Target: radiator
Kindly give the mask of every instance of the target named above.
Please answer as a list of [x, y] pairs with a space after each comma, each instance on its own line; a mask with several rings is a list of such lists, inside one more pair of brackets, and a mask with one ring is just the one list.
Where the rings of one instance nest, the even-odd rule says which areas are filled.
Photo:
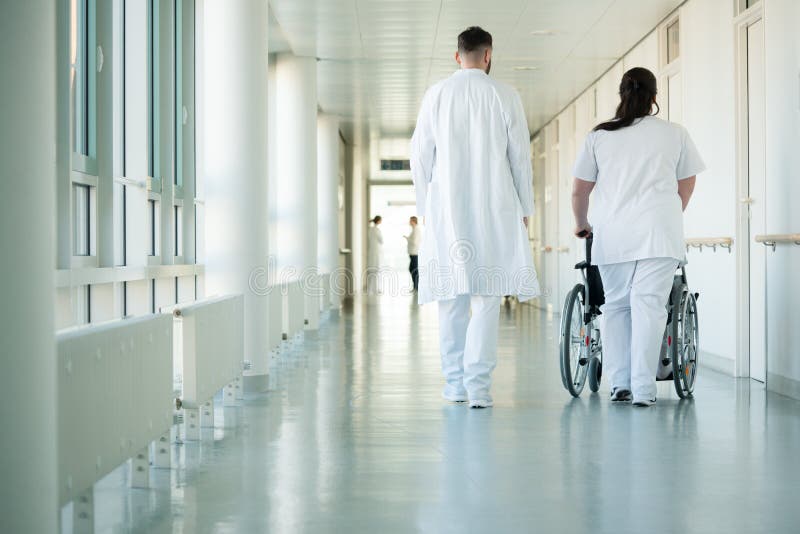
[[303, 331], [305, 318], [305, 295], [300, 281], [285, 282], [282, 288], [283, 300], [283, 332], [290, 341]]
[[183, 407], [190, 409], [197, 408], [211, 399], [220, 390], [239, 378], [242, 372], [244, 344], [243, 296], [235, 295], [207, 299], [190, 304], [177, 306], [174, 312], [176, 324], [176, 335], [181, 335], [181, 342], [175, 345], [180, 352], [176, 353], [176, 358], [180, 358], [183, 378], [183, 389], [181, 399]]
[[58, 464], [61, 505], [66, 504], [91, 489], [94, 483], [128, 459], [137, 455], [152, 442], [169, 431], [172, 425], [172, 317], [168, 315], [148, 315], [140, 317], [66, 330], [57, 333], [58, 383]]
[[266, 326], [268, 334], [268, 346], [273, 358], [276, 358], [281, 349], [282, 335], [287, 330], [284, 330], [283, 317], [283, 304], [284, 298], [279, 285], [271, 288], [267, 296], [268, 300], [268, 323]]

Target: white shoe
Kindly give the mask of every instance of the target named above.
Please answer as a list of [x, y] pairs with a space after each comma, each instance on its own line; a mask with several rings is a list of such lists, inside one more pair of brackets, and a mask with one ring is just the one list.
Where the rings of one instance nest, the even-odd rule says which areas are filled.
[[494, 402], [490, 399], [475, 399], [469, 401], [469, 407], [479, 409], [492, 407]]
[[451, 402], [460, 403], [466, 402], [468, 399], [467, 393], [458, 393], [454, 394], [449, 392], [442, 392], [442, 398], [447, 401]]
[[634, 399], [632, 405], [638, 407], [648, 407], [654, 405], [656, 402], [656, 398], [651, 398], [653, 399]]

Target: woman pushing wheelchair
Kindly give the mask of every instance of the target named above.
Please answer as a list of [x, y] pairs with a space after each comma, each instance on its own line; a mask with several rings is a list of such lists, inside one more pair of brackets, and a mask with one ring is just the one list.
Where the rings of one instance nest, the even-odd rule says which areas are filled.
[[[668, 315], [667, 305], [673, 290], [673, 282], [677, 268], [686, 262], [682, 213], [686, 208], [694, 188], [697, 174], [705, 170], [704, 164], [685, 127], [654, 117], [658, 112], [656, 78], [649, 70], [635, 67], [624, 74], [619, 88], [620, 100], [614, 119], [598, 125], [588, 135], [575, 163], [572, 203], [576, 224], [575, 235], [582, 237], [592, 234], [591, 263], [599, 267], [605, 298], [602, 308], [602, 371], [610, 382], [612, 402], [632, 401], [635, 406], [650, 406], [656, 402], [656, 378]], [[589, 216], [589, 194], [594, 194]]]

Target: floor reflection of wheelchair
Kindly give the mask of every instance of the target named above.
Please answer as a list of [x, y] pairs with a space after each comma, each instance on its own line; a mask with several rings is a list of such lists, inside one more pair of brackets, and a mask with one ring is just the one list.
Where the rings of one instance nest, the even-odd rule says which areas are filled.
[[[579, 283], [567, 294], [561, 318], [559, 353], [562, 383], [572, 396], [579, 397], [588, 379], [591, 392], [598, 392], [602, 375], [602, 344], [598, 319], [601, 314], [600, 308], [604, 302], [603, 287], [598, 267], [591, 264], [592, 235], [586, 237], [586, 260], [575, 266], [582, 273], [583, 283]], [[692, 397], [697, 372], [698, 340], [697, 294], [689, 291], [685, 270], [682, 266], [675, 276], [668, 304], [668, 317], [656, 380], [672, 380], [680, 398]]]

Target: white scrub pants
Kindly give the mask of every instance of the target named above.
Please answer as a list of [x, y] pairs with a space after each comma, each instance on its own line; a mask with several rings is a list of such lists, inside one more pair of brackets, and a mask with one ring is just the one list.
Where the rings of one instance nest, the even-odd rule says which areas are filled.
[[656, 399], [656, 376], [667, 316], [667, 305], [678, 261], [671, 258], [654, 258], [599, 266], [604, 288], [606, 302], [602, 309], [603, 374], [608, 377], [612, 389], [623, 388], [631, 391], [635, 400]]
[[446, 382], [444, 394], [448, 396], [467, 395], [470, 400], [490, 400], [491, 374], [495, 367], [497, 359], [496, 355], [501, 297], [491, 296], [459, 295], [455, 299], [439, 301], [439, 322], [442, 371]]

